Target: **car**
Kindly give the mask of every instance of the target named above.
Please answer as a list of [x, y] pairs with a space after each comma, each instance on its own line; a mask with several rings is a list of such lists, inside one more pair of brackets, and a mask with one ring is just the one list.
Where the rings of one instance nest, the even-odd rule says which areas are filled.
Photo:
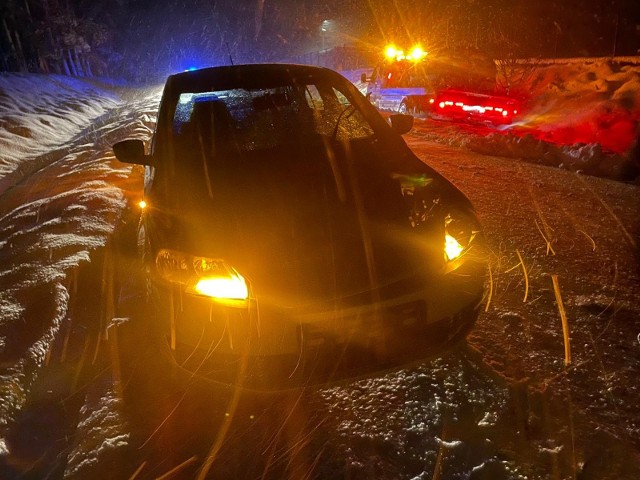
[[173, 366], [204, 378], [266, 390], [338, 381], [383, 371], [443, 353], [461, 342], [473, 326], [485, 295], [487, 259], [481, 227], [469, 199], [410, 150], [400, 135], [412, 129], [413, 117], [397, 114], [385, 119], [347, 79], [327, 68], [284, 64], [255, 64], [215, 67], [175, 74], [166, 81], [149, 155], [141, 140], [127, 139], [112, 146], [119, 161], [145, 166], [144, 204], [136, 237], [139, 258], [143, 261], [147, 300], [143, 309], [147, 328], [157, 333]]

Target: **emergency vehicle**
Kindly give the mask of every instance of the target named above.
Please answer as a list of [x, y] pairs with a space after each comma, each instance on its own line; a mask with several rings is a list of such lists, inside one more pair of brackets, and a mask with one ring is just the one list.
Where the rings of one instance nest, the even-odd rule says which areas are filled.
[[384, 60], [377, 65], [370, 76], [363, 74], [361, 81], [367, 84], [366, 95], [377, 109], [417, 115], [429, 115], [441, 118], [486, 121], [498, 124], [511, 123], [520, 109], [519, 100], [495, 93], [495, 62], [476, 51], [464, 51], [448, 55], [443, 54], [431, 55], [420, 46], [414, 46], [408, 53], [390, 44], [385, 50]]

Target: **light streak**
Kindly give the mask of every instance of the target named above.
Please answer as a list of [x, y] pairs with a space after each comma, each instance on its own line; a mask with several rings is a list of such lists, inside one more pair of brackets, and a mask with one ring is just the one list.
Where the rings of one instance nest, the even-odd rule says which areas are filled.
[[551, 242], [549, 240], [545, 235], [542, 230], [538, 224], [537, 220], [533, 220], [539, 232], [545, 241], [546, 243], [547, 248], [546, 253], [547, 257], [549, 254], [550, 251], [554, 257], [556, 254]]
[[485, 308], [485, 312], [488, 312], [491, 302], [493, 294], [493, 276], [492, 272], [491, 265], [489, 265], [489, 292], [486, 305]]
[[167, 414], [163, 420], [150, 435], [142, 444], [138, 449], [140, 450], [144, 448], [152, 439], [162, 428], [166, 423], [173, 415], [184, 400], [188, 392], [186, 390], [182, 395], [180, 399], [176, 403], [173, 409]]
[[596, 252], [596, 244], [593, 238], [584, 231], [580, 229], [576, 230], [581, 233], [585, 236], [591, 241], [592, 247], [592, 251]]
[[[226, 412], [230, 415], [225, 414], [225, 418], [207, 455], [197, 474], [196, 480], [205, 480], [223, 445], [238, 407], [241, 395], [241, 388], [237, 387], [233, 389], [233, 393], [228, 403]], [[241, 357], [241, 361], [238, 370], [238, 381], [243, 380], [247, 367], [249, 358], [246, 352]]]
[[143, 461], [133, 474], [129, 477], [129, 480], [133, 480], [139, 475], [146, 465], [147, 463], [147, 461]]
[[197, 456], [194, 455], [164, 474], [156, 478], [156, 480], [164, 480], [173, 477], [177, 473], [182, 470], [189, 465], [193, 463], [197, 460]]
[[444, 443], [448, 437], [448, 422], [445, 420], [443, 423], [441, 438], [442, 442], [439, 443], [439, 448], [433, 473], [432, 480], [440, 480], [442, 469], [442, 464], [447, 453], [444, 447], [443, 441]]
[[560, 291], [559, 283], [557, 275], [552, 275], [552, 279], [554, 290], [554, 292], [559, 311], [561, 317], [563, 332], [565, 355], [564, 366], [571, 364], [571, 353], [570, 340], [569, 335], [570, 335], [568, 322], [565, 310]]
[[553, 236], [553, 229], [549, 225], [546, 220], [542, 212], [542, 210], [530, 186], [528, 191], [536, 211], [542, 223], [543, 228], [545, 233], [543, 234], [540, 228], [536, 222], [538, 229], [545, 240], [547, 247], [547, 254], [548, 256], [550, 251], [554, 257], [557, 254], [553, 248], [553, 243], [555, 242], [555, 238]]
[[597, 195], [585, 180], [580, 174], [576, 173], [576, 177], [580, 180], [589, 191], [602, 205], [613, 218], [616, 222], [622, 231], [630, 245], [633, 249], [637, 249], [637, 244], [633, 238], [626, 229], [617, 215], [613, 211], [609, 205], [599, 196]]
[[520, 266], [521, 264], [525, 280], [525, 292], [523, 300], [523, 303], [526, 303], [528, 295], [529, 287], [529, 281], [528, 277], [527, 270], [522, 257], [519, 251], [520, 250], [516, 250], [517, 255], [520, 261]]
[[569, 212], [564, 207], [560, 207], [565, 215], [570, 220], [577, 232], [583, 234], [591, 243], [592, 247], [592, 251], [596, 251], [597, 246], [595, 241], [581, 226], [577, 219]]

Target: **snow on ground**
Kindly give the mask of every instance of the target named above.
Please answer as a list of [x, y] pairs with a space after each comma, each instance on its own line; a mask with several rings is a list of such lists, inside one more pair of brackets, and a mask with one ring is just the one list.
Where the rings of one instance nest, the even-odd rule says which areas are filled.
[[[63, 136], [58, 140], [48, 134], [29, 138], [32, 155], [25, 153], [13, 165], [28, 165], [43, 152], [64, 146], [60, 154], [29, 168], [29, 178], [23, 175], [0, 191], [0, 412], [0, 469], [4, 458], [35, 464], [37, 459], [21, 458], [11, 428], [18, 420], [41, 365], [61, 360], [47, 355], [54, 335], [59, 339], [78, 314], [68, 298], [73, 298], [75, 273], [80, 265], [90, 264], [107, 241], [131, 195], [131, 168], [114, 161], [109, 145], [122, 138], [149, 138], [158, 100], [157, 94], [130, 102], [128, 107], [118, 107], [118, 99], [109, 93], [110, 108], [100, 107], [102, 100], [87, 98], [86, 126], [102, 115], [97, 127], [85, 132], [79, 122], [75, 130], [60, 126]], [[373, 470], [390, 473], [386, 478], [430, 478], [437, 464], [458, 470], [459, 478], [469, 478], [468, 472], [484, 472], [481, 478], [519, 478], [518, 466], [511, 459], [490, 459], [492, 437], [512, 435], [506, 387], [474, 369], [462, 358], [434, 361], [430, 366], [391, 374], [381, 379], [365, 380], [350, 387], [323, 390], [313, 400], [320, 413], [332, 412], [324, 421], [331, 422], [331, 445], [341, 456], [338, 468], [346, 467], [357, 476], [367, 474], [372, 457], [378, 463]], [[65, 472], [69, 478], [89, 478], [130, 442], [125, 424], [117, 416], [118, 404], [110, 383], [95, 386], [86, 395], [79, 414], [78, 431]], [[0, 138], [16, 146], [26, 138], [18, 134], [22, 114], [33, 124], [40, 113], [39, 103], [53, 105], [58, 102], [56, 87], [44, 87], [39, 101], [7, 100], [10, 82], [3, 76], [1, 104], [5, 108]], [[438, 139], [443, 142], [485, 142], [494, 154], [509, 143], [499, 137], [492, 141], [470, 127], [468, 132], [445, 131]], [[514, 135], [513, 156], [528, 152], [533, 161], [544, 161], [549, 142]], [[575, 147], [578, 159], [585, 159], [592, 149], [595, 164], [607, 157], [592, 144]], [[110, 421], [104, 436], [94, 435], [106, 416]], [[431, 132], [418, 121], [417, 134], [427, 136]], [[69, 89], [63, 85], [59, 91], [64, 104]], [[28, 77], [16, 76], [16, 84], [29, 84]], [[44, 142], [56, 140], [53, 146], [38, 144], [40, 137]], [[463, 414], [449, 424], [445, 417]], [[463, 171], [465, 180], [472, 181], [474, 176]], [[94, 297], [96, 306], [100, 299], [99, 286]], [[15, 89], [18, 98], [27, 90]], [[495, 197], [497, 187], [488, 191]], [[458, 158], [453, 168], [461, 168]], [[60, 86], [58, 76], [52, 82]], [[493, 178], [502, 185], [503, 179]]]
[[[492, 458], [492, 444], [509, 429], [509, 393], [507, 387], [480, 370], [462, 356], [447, 356], [415, 367], [352, 383], [345, 387], [338, 387], [321, 390], [317, 398], [318, 410], [327, 413], [325, 421], [338, 436], [330, 441], [339, 444], [335, 452], [345, 458], [340, 458], [341, 473], [350, 478], [434, 478], [443, 473], [449, 478], [469, 478], [470, 472], [482, 472], [488, 478], [524, 479], [515, 462], [508, 460], [499, 462]], [[338, 472], [331, 478], [341, 478]]]
[[[0, 139], [3, 143], [1, 171], [10, 182], [0, 189], [0, 395], [0, 442], [3, 457], [20, 457], [15, 442], [7, 441], [12, 425], [18, 420], [41, 366], [64, 361], [66, 344], [59, 358], [52, 358], [51, 346], [79, 317], [70, 300], [78, 286], [76, 282], [78, 267], [92, 263], [95, 254], [106, 244], [125, 208], [132, 190], [139, 192], [140, 182], [132, 186], [132, 166], [116, 162], [111, 151], [111, 143], [124, 138], [149, 139], [159, 99], [158, 92], [122, 108], [116, 108], [119, 102], [115, 95], [77, 80], [59, 77], [4, 75], [0, 77], [1, 90], [0, 105], [3, 111]], [[94, 125], [98, 116], [115, 116], [108, 127], [86, 128]], [[63, 146], [59, 154], [41, 162], [36, 161], [41, 153]], [[96, 306], [100, 304], [100, 286], [94, 294]], [[107, 124], [104, 118], [98, 124]]]
[[603, 58], [581, 62], [559, 63], [540, 65], [534, 61], [521, 64], [523, 80], [515, 87], [527, 100], [523, 115], [505, 135], [491, 135], [486, 142], [471, 142], [470, 149], [483, 153], [488, 150], [511, 157], [521, 154], [524, 158], [542, 157], [548, 162], [574, 171], [581, 170], [586, 173], [618, 179], [630, 180], [640, 175], [640, 161], [637, 142], [640, 138], [640, 65], [624, 59], [619, 60]]
[[27, 162], [64, 144], [84, 129], [90, 128], [94, 119], [118, 104], [120, 100], [107, 90], [87, 81], [66, 76], [7, 73], [2, 73], [0, 79], [0, 178]]

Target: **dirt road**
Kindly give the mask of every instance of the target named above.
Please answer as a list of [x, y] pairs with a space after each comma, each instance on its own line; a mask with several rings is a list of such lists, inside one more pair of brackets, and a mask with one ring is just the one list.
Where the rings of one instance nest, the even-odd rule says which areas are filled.
[[[466, 349], [446, 357], [373, 378], [331, 388], [311, 389], [273, 396], [248, 396], [190, 379], [167, 381], [156, 372], [124, 379], [115, 374], [122, 366], [114, 365], [114, 335], [105, 336], [104, 272], [105, 245], [121, 214], [125, 198], [132, 199], [141, 184], [141, 171], [118, 168], [104, 144], [130, 132], [121, 121], [103, 125], [101, 146], [78, 144], [49, 169], [26, 181], [3, 205], [2, 254], [6, 256], [3, 273], [16, 307], [3, 305], [15, 317], [4, 317], [1, 470], [7, 478], [157, 478], [191, 478], [205, 470], [214, 478], [327, 478], [486, 479], [640, 478], [640, 386], [640, 301], [638, 258], [640, 188], [554, 169], [447, 148], [428, 141], [420, 128], [405, 138], [416, 153], [467, 193], [479, 212], [492, 252], [490, 298]], [[80, 285], [74, 262], [90, 266]]]

